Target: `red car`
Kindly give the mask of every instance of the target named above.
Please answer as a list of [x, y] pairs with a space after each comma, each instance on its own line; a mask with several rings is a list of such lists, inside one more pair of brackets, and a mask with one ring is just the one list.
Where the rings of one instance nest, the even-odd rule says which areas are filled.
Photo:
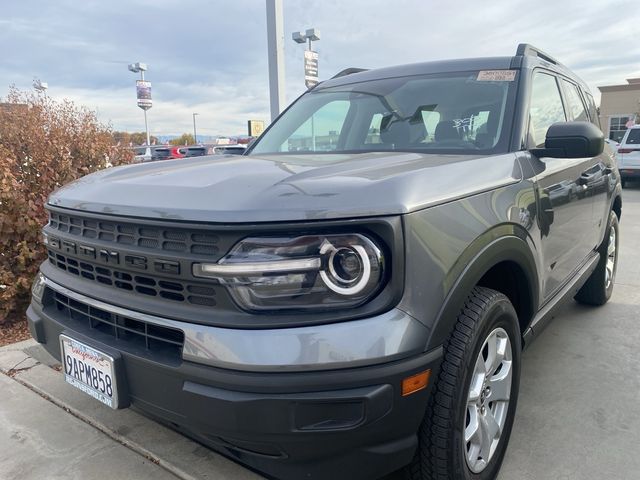
[[186, 147], [180, 146], [165, 146], [167, 147], [155, 148], [154, 153], [155, 160], [164, 160], [180, 158], [184, 158], [186, 153]]

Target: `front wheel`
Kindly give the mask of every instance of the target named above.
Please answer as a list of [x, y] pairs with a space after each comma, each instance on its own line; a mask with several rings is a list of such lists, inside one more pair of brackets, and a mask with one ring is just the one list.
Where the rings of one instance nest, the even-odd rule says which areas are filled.
[[413, 480], [493, 480], [500, 468], [507, 446], [515, 414], [519, 385], [521, 339], [517, 315], [508, 298], [501, 293], [487, 288], [477, 287], [470, 293], [445, 346], [444, 359], [419, 434], [419, 447], [413, 462], [405, 470], [407, 479]]

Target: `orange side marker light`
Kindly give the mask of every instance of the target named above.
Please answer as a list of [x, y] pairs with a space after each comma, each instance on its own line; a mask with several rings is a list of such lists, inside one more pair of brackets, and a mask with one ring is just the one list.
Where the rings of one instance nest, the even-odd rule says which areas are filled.
[[407, 396], [411, 394], [415, 393], [426, 388], [427, 387], [431, 371], [427, 370], [403, 379], [402, 384], [402, 396]]

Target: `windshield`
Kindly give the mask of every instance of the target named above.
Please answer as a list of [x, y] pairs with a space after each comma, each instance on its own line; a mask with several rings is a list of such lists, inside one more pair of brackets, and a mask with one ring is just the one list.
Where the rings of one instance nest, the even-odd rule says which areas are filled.
[[[284, 113], [255, 143], [250, 154], [291, 153], [334, 153], [368, 151], [423, 151], [427, 153], [500, 153], [508, 150], [508, 136], [511, 125], [513, 98], [515, 94], [516, 75], [491, 76], [482, 71], [389, 78], [325, 88], [319, 87], [305, 94]], [[495, 80], [496, 76], [507, 80]]]

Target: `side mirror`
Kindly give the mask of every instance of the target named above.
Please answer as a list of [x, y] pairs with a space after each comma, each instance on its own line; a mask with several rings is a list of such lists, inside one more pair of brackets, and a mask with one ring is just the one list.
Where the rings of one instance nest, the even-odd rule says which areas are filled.
[[598, 156], [604, 151], [604, 135], [596, 126], [589, 122], [579, 121], [574, 122], [560, 122], [552, 124], [547, 131], [544, 149], [532, 149], [530, 152], [539, 157], [566, 158], [585, 158]]

